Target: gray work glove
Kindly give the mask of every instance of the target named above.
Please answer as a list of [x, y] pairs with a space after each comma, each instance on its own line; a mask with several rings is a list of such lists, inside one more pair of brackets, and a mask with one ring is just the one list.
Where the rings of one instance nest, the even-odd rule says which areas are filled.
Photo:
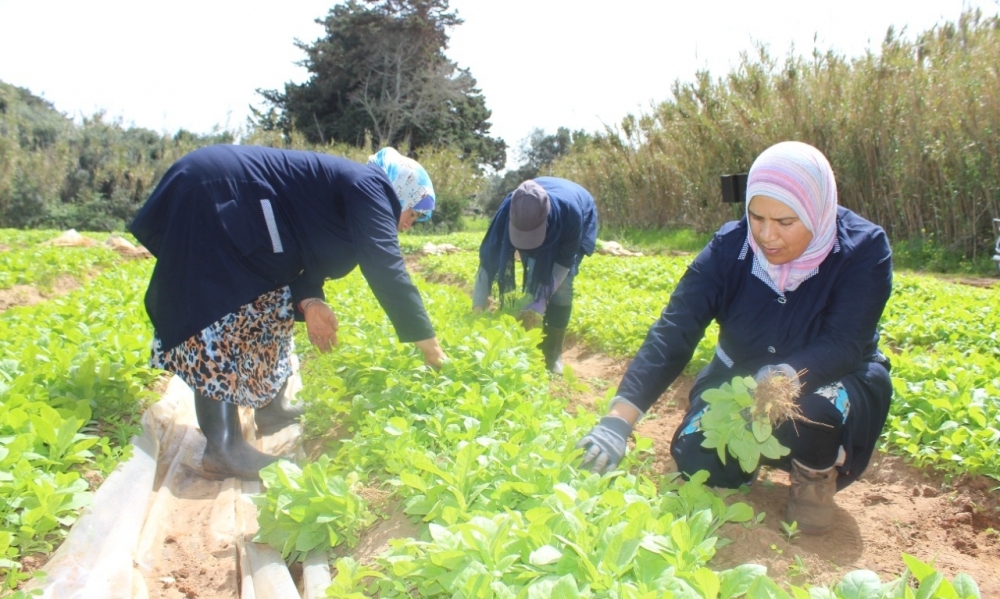
[[797, 372], [789, 364], [781, 363], [782, 364], [771, 365], [767, 365], [759, 369], [757, 373], [753, 376], [755, 382], [759, 383], [766, 379], [777, 375], [784, 376], [792, 380], [797, 380], [798, 376]]
[[585, 450], [580, 466], [599, 474], [615, 469], [622, 459], [627, 449], [626, 440], [632, 431], [632, 426], [625, 420], [617, 416], [605, 416], [599, 422], [575, 447]]

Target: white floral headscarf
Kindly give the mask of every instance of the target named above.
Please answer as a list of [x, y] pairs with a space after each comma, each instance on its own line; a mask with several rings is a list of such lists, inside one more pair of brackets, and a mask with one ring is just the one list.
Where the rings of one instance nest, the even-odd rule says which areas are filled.
[[429, 220], [435, 206], [436, 197], [432, 183], [428, 173], [417, 161], [402, 155], [392, 147], [386, 147], [369, 157], [368, 164], [373, 164], [382, 168], [386, 173], [395, 191], [403, 210], [413, 209], [421, 215], [417, 222], [423, 222]]

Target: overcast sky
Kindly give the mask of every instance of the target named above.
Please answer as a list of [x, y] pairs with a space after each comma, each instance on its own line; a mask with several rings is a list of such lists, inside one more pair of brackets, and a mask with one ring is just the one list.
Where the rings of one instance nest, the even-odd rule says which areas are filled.
[[[448, 57], [473, 73], [492, 112], [492, 133], [515, 148], [536, 127], [550, 133], [560, 126], [591, 131], [618, 123], [625, 114], [646, 111], [651, 104], [668, 99], [673, 81], [691, 81], [697, 69], [707, 69], [718, 78], [738, 63], [741, 52], [752, 52], [756, 42], [768, 44], [773, 55], [784, 58], [793, 46], [797, 54], [810, 54], [814, 46], [852, 57], [879, 46], [890, 24], [910, 37], [940, 23], [957, 20], [964, 7], [980, 7], [987, 16], [1000, 13], [1000, 0], [735, 0], [731, 1], [689, 0], [452, 0], [451, 5], [466, 22], [452, 31]], [[234, 131], [244, 126], [250, 105], [261, 104], [256, 88], [280, 88], [286, 81], [303, 82], [309, 74], [295, 63], [304, 57], [293, 40], [313, 41], [324, 33], [314, 19], [324, 16], [333, 2], [321, 0], [0, 0], [0, 80], [28, 89], [53, 103], [58, 110], [77, 119], [100, 110], [124, 123], [170, 133], [182, 128], [202, 134], [217, 127]]]

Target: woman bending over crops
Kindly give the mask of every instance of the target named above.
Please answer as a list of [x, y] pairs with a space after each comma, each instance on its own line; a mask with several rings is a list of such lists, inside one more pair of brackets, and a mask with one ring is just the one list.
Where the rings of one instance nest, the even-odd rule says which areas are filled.
[[561, 356], [565, 334], [572, 310], [573, 282], [583, 258], [595, 250], [598, 225], [596, 207], [591, 194], [581, 186], [569, 180], [552, 177], [541, 177], [525, 181], [506, 197], [494, 217], [480, 247], [480, 264], [474, 286], [473, 311], [480, 312], [486, 308], [491, 289], [495, 280], [501, 302], [515, 291], [515, 251], [519, 254], [525, 270], [523, 288], [528, 294], [529, 303], [520, 310], [519, 317], [526, 329], [533, 328], [540, 320], [543, 326], [543, 340], [540, 346], [549, 370], [558, 374], [562, 372]]
[[343, 277], [358, 266], [403, 341], [416, 343], [428, 364], [438, 366], [444, 358], [418, 292], [406, 272], [398, 241], [398, 231], [409, 229], [416, 220], [429, 218], [435, 202], [432, 184], [424, 168], [388, 147], [371, 157], [367, 165], [319, 153], [247, 146], [221, 145], [194, 150], [171, 166], [129, 228], [157, 259], [144, 303], [155, 330], [151, 365], [175, 373], [193, 389], [198, 423], [207, 440], [202, 466], [211, 475], [254, 479], [261, 468], [278, 459], [255, 450], [243, 437], [237, 406], [252, 407], [258, 433], [269, 434], [296, 420], [303, 410], [282, 400], [291, 369], [290, 358], [294, 320], [305, 321], [310, 342], [325, 353], [337, 342], [338, 321], [332, 308], [324, 302], [323, 281]]
[[751, 482], [755, 474], [744, 473], [736, 459], [723, 463], [715, 449], [705, 448], [701, 420], [707, 405], [701, 394], [740, 376], [753, 376], [759, 382], [773, 383], [787, 377], [797, 392], [791, 395], [798, 416], [774, 428], [774, 435], [791, 454], [771, 464], [790, 471], [791, 489], [785, 519], [798, 522], [802, 532], [818, 534], [829, 530], [834, 514], [833, 494], [858, 478], [867, 466], [887, 416], [892, 391], [887, 358], [878, 350], [878, 323], [890, 294], [892, 273], [890, 248], [884, 230], [838, 204], [832, 167], [820, 151], [802, 142], [782, 142], [762, 152], [749, 172], [746, 196], [746, 218], [724, 225], [688, 268], [623, 377], [608, 415], [578, 444], [584, 451], [584, 465], [600, 472], [615, 468], [626, 451], [626, 440], [634, 425], [683, 370], [712, 319], [718, 322], [720, 330], [714, 358], [698, 375], [690, 393], [690, 407], [673, 437], [671, 453], [684, 476], [707, 469], [710, 485], [731, 488]]

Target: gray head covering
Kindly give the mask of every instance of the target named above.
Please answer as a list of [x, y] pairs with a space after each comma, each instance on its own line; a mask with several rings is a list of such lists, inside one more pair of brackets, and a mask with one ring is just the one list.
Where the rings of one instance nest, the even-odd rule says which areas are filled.
[[510, 208], [510, 219], [509, 232], [511, 244], [517, 249], [528, 250], [534, 249], [543, 244], [545, 238], [547, 221], [550, 209], [550, 201], [547, 192], [539, 184], [532, 180], [524, 181], [513, 193]]

